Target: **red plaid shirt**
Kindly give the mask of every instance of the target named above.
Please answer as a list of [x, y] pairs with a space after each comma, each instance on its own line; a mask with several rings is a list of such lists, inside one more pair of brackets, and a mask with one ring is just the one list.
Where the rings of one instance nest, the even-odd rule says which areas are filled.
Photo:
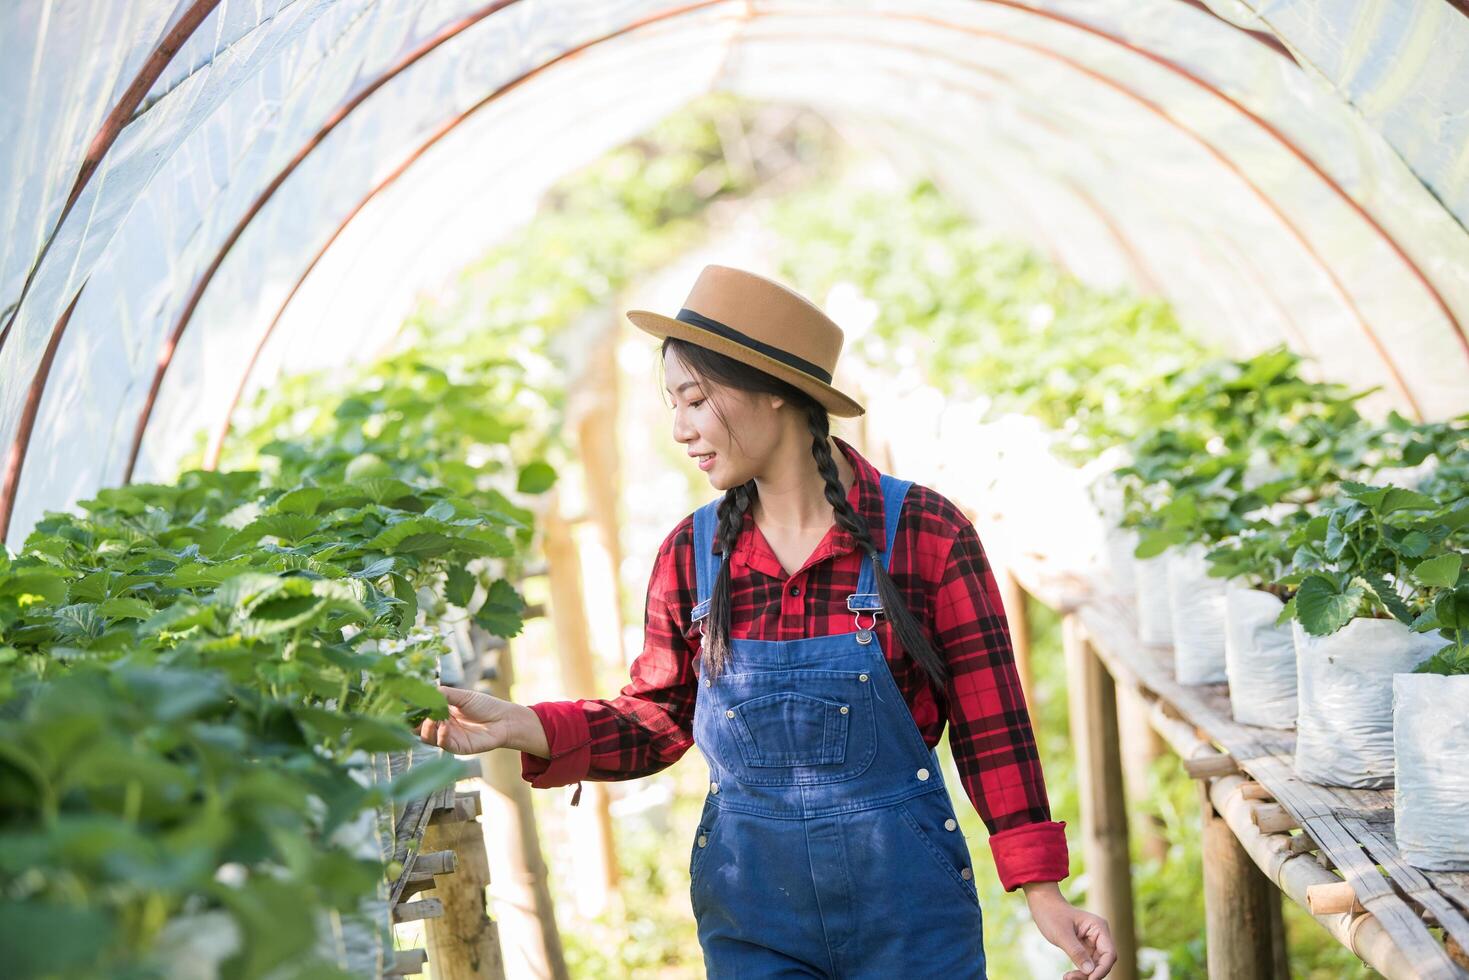
[[[889, 571], [929, 638], [946, 659], [952, 676], [947, 689], [936, 688], [902, 648], [885, 617], [875, 627], [890, 668], [927, 744], [934, 747], [948, 722], [950, 745], [967, 794], [990, 833], [990, 845], [1003, 887], [1009, 891], [1026, 882], [1063, 880], [1069, 872], [1064, 824], [1052, 821], [1035, 740], [1014, 661], [1008, 628], [997, 586], [973, 524], [953, 502], [932, 489], [913, 484], [902, 508]], [[691, 514], [674, 527], [659, 549], [647, 591], [644, 649], [630, 667], [631, 680], [614, 699], [541, 702], [531, 706], [545, 726], [551, 755], [548, 760], [522, 752], [522, 776], [535, 787], [559, 787], [584, 780], [623, 780], [654, 773], [676, 762], [691, 747], [700, 633], [689, 619], [696, 597]], [[731, 637], [783, 640], [855, 631], [845, 597], [856, 590], [862, 554], [851, 535], [834, 524], [800, 570], [789, 577], [749, 513], [731, 557]], [[878, 470], [841, 438], [835, 439], [856, 473], [847, 498], [865, 520], [879, 549], [885, 540]]]

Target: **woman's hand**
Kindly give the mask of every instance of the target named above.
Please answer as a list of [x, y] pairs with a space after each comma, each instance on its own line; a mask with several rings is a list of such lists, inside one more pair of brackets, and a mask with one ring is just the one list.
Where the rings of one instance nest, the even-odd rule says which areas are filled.
[[480, 692], [440, 685], [439, 689], [449, 703], [449, 718], [441, 721], [427, 719], [419, 725], [418, 734], [422, 741], [457, 755], [475, 754], [506, 747], [548, 757], [549, 751], [543, 728], [537, 716], [527, 707]]
[[1024, 887], [1032, 918], [1041, 934], [1070, 957], [1078, 969], [1066, 973], [1062, 980], [1099, 980], [1107, 976], [1116, 961], [1115, 949], [1108, 925], [1101, 917], [1073, 906], [1067, 902], [1054, 882], [1024, 884]]

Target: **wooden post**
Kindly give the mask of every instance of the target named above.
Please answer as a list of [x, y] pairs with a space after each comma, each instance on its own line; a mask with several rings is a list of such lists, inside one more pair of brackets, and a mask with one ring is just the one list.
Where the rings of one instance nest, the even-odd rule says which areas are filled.
[[458, 819], [454, 810], [447, 810], [431, 821], [426, 831], [423, 846], [425, 851], [443, 850], [454, 854], [453, 873], [436, 875], [433, 889], [426, 896], [438, 898], [443, 904], [444, 916], [426, 921], [426, 947], [434, 980], [504, 980], [505, 973], [495, 924], [488, 915], [486, 890], [491, 881], [483, 828], [476, 818]]
[[1277, 980], [1290, 980], [1288, 937], [1283, 914], [1284, 893], [1273, 886], [1270, 890], [1270, 905], [1269, 909], [1273, 963], [1272, 976]]
[[[496, 871], [492, 892], [503, 961], [507, 976], [569, 980], [539, 840], [529, 785], [521, 778], [519, 753], [495, 750], [478, 756], [485, 785], [482, 822], [485, 829], [493, 831], [485, 835], [487, 858]], [[484, 686], [494, 696], [509, 699], [513, 677], [510, 646], [498, 650], [498, 670]], [[489, 636], [475, 627], [476, 642]]]
[[[1136, 801], [1147, 799], [1150, 794], [1150, 776], [1153, 765], [1162, 753], [1163, 741], [1150, 724], [1150, 709], [1139, 691], [1130, 687], [1122, 687], [1117, 693], [1122, 760], [1125, 786], [1129, 799]], [[1140, 813], [1133, 829], [1139, 836], [1139, 849], [1143, 858], [1162, 864], [1167, 857], [1168, 845], [1161, 817], [1154, 813]]]
[[567, 411], [576, 433], [576, 445], [584, 478], [587, 514], [595, 530], [601, 568], [592, 569], [593, 581], [606, 576], [612, 599], [609, 614], [596, 615], [600, 628], [613, 631], [616, 666], [623, 667], [622, 644], [623, 615], [621, 577], [622, 551], [620, 537], [621, 456], [619, 449], [619, 401], [620, 373], [616, 357], [617, 329], [611, 329], [602, 335], [577, 383]]
[[[550, 615], [565, 694], [574, 698], [593, 698], [599, 694], [586, 609], [582, 592], [582, 567], [569, 525], [561, 513], [559, 494], [552, 490], [544, 513], [544, 547], [550, 585]], [[576, 893], [578, 908], [589, 917], [602, 913], [618, 892], [619, 870], [606, 785], [589, 781], [584, 783], [579, 808], [570, 815], [581, 850], [575, 865], [585, 871]]]
[[1000, 569], [998, 575], [1005, 615], [1008, 623], [1016, 667], [1028, 707], [1034, 707], [1033, 673], [1031, 663], [1032, 639], [1029, 620], [1029, 597], [1016, 576], [1008, 569]]
[[1276, 944], [1277, 924], [1280, 917], [1279, 893], [1264, 876], [1210, 801], [1206, 782], [1199, 783], [1203, 817], [1202, 857], [1206, 914], [1207, 971], [1210, 977], [1227, 977], [1233, 980], [1270, 980], [1277, 976]]
[[1068, 613], [1062, 620], [1063, 643], [1069, 679], [1070, 726], [1077, 759], [1084, 858], [1089, 884], [1087, 906], [1108, 921], [1117, 949], [1118, 961], [1110, 976], [1114, 980], [1137, 980], [1137, 956], [1125, 792], [1119, 746], [1115, 684], [1086, 639], [1078, 616]]

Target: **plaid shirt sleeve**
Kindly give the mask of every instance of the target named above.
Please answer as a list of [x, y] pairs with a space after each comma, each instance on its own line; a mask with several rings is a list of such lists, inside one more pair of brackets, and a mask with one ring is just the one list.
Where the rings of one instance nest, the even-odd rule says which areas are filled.
[[688, 641], [686, 591], [683, 583], [692, 580], [692, 570], [684, 568], [692, 554], [692, 519], [690, 515], [671, 532], [660, 547], [651, 573], [645, 606], [644, 649], [630, 666], [630, 679], [616, 698], [542, 702], [530, 706], [544, 725], [551, 754], [548, 760], [522, 752], [522, 776], [536, 788], [561, 786], [586, 779], [606, 781], [631, 779], [654, 773], [676, 762], [693, 744], [692, 730], [697, 678], [693, 660], [696, 650]]
[[1067, 877], [1069, 861], [1063, 823], [1052, 821], [1036, 742], [1014, 658], [1008, 626], [995, 578], [973, 524], [953, 505], [945, 500], [948, 520], [954, 527], [933, 595], [933, 634], [952, 675], [947, 689], [949, 741], [966, 793], [991, 834], [990, 847], [1004, 889], [1013, 890], [1026, 882], [1059, 881]]

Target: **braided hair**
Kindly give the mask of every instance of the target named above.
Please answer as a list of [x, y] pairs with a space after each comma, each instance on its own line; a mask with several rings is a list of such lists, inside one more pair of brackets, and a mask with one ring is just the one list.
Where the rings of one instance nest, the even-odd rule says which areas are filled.
[[[855, 539], [859, 548], [872, 558], [876, 582], [883, 609], [899, 641], [935, 685], [946, 687], [949, 675], [946, 663], [925, 636], [916, 617], [907, 606], [899, 588], [881, 562], [878, 549], [864, 518], [853, 508], [842, 487], [837, 466], [831, 451], [829, 411], [809, 394], [761, 370], [711, 350], [668, 336], [662, 343], [662, 354], [672, 349], [693, 374], [725, 387], [748, 392], [775, 394], [804, 411], [812, 437], [812, 456], [825, 485], [825, 499], [832, 507], [837, 525]], [[730, 556], [758, 491], [755, 480], [728, 489], [718, 505], [715, 538], [724, 557], [712, 589], [702, 644], [706, 670], [711, 678], [721, 673], [731, 660]]]

